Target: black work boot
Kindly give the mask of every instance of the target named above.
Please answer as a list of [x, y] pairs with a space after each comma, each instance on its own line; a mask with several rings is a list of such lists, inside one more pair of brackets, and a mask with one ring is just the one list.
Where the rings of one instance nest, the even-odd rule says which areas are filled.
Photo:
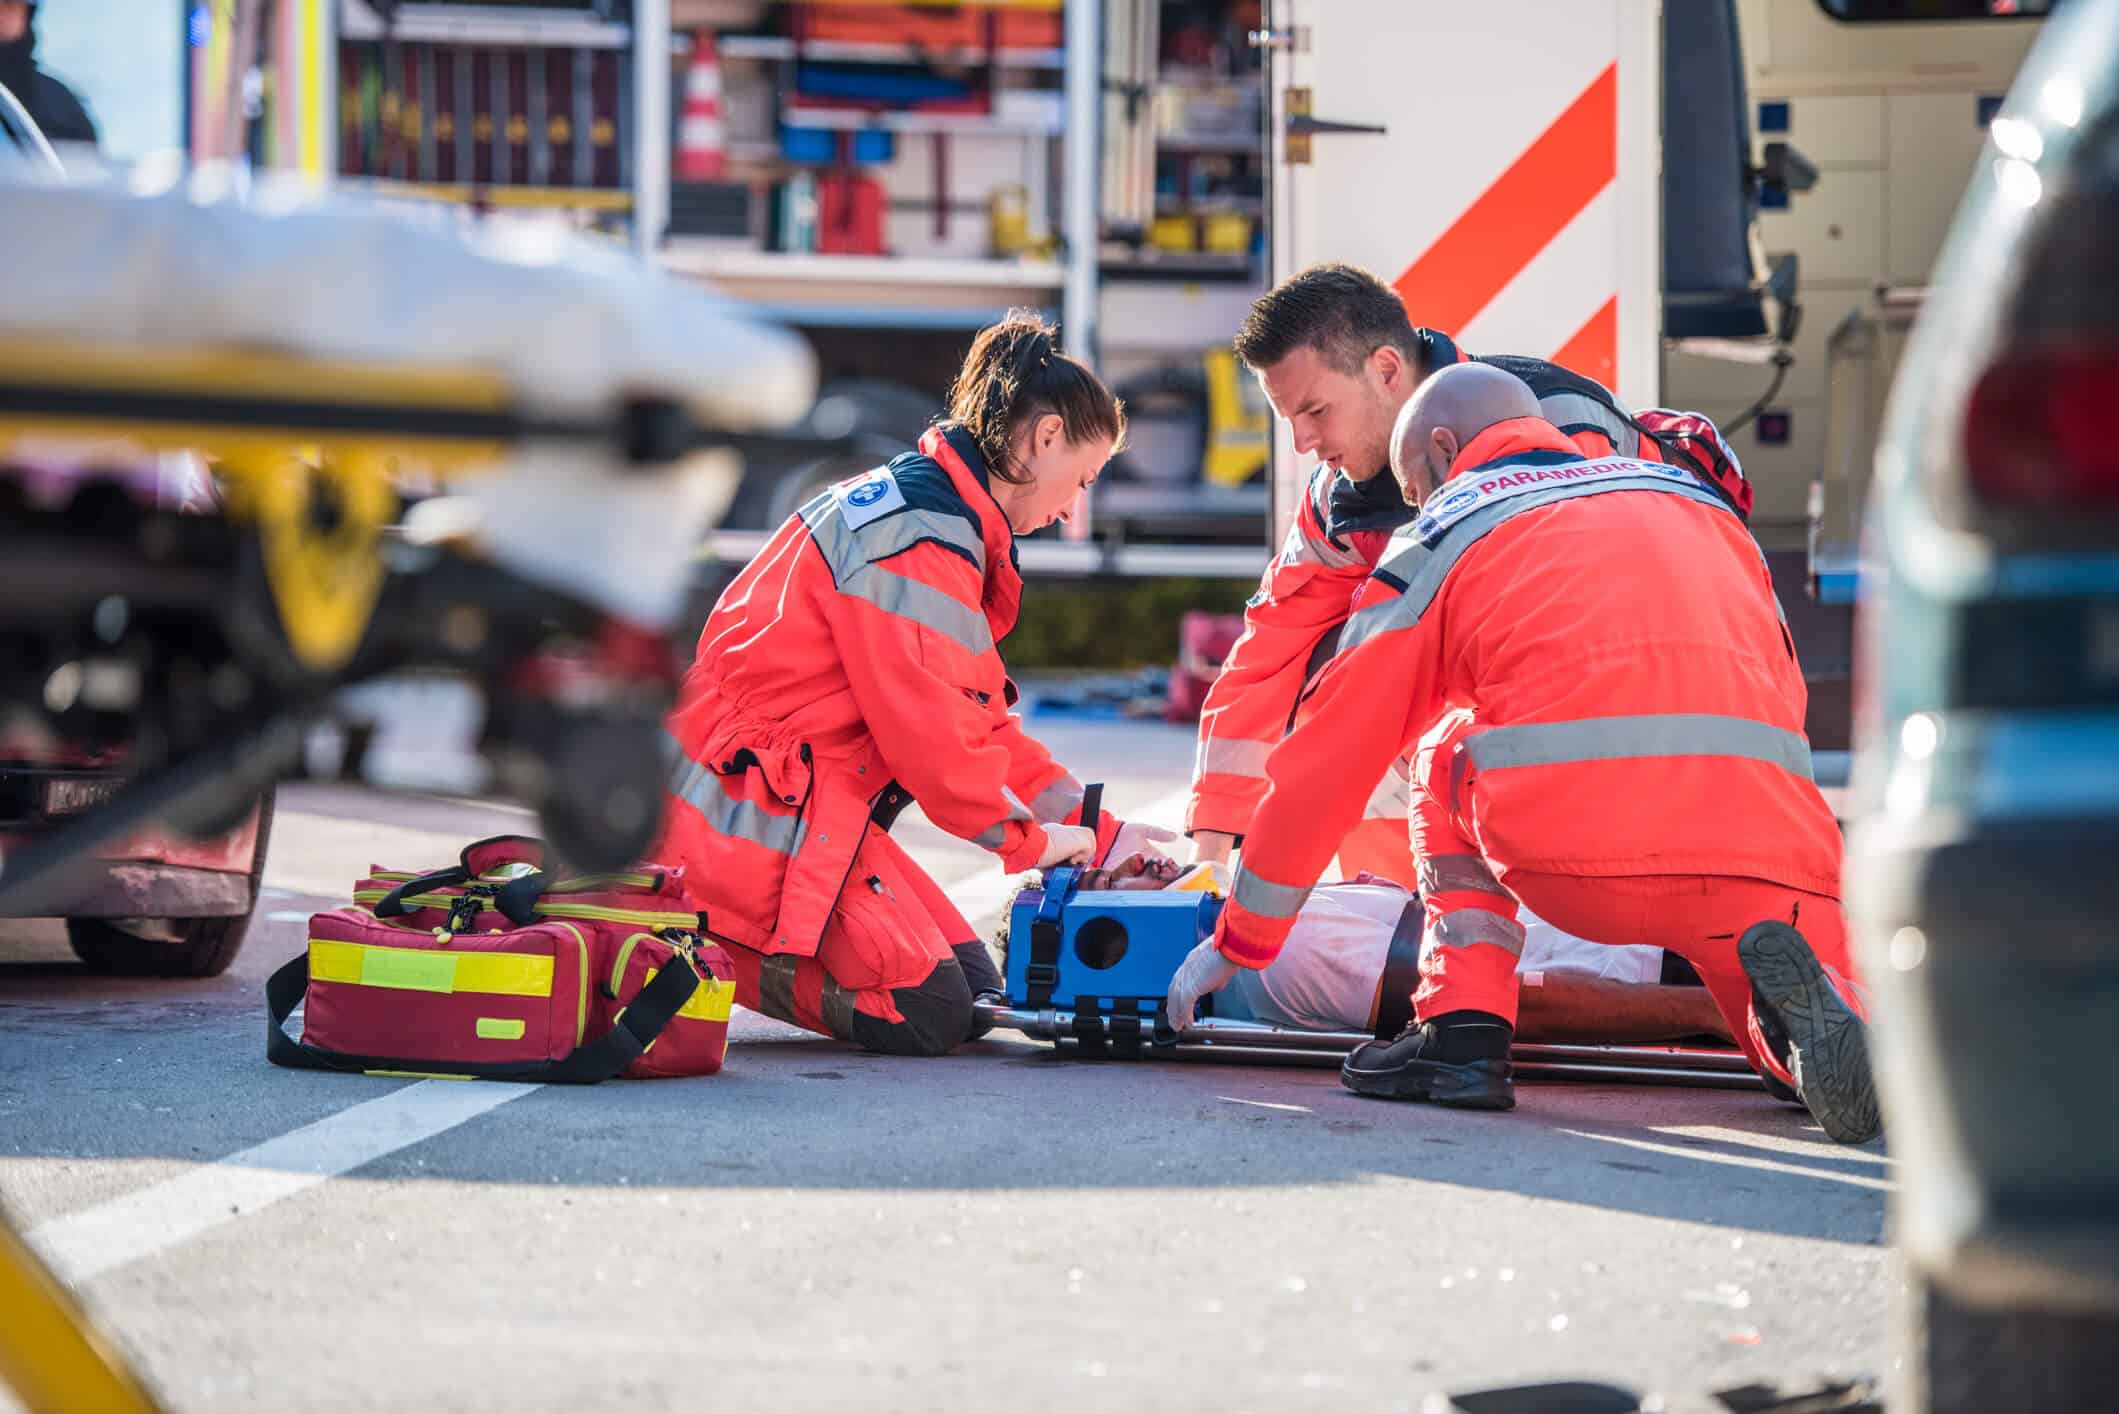
[[1396, 1100], [1423, 1100], [1446, 1106], [1490, 1110], [1510, 1110], [1516, 1105], [1508, 1057], [1514, 1029], [1498, 1015], [1467, 1009], [1408, 1024], [1395, 1039], [1366, 1042], [1355, 1049], [1341, 1066], [1342, 1085], [1358, 1094]]
[[1768, 921], [1753, 925], [1738, 942], [1739, 959], [1752, 985], [1760, 1031], [1794, 1079], [1797, 1096], [1828, 1135], [1839, 1143], [1856, 1144], [1871, 1140], [1881, 1132], [1881, 1118], [1868, 1054], [1865, 1022], [1848, 1006], [1801, 933], [1787, 923]]

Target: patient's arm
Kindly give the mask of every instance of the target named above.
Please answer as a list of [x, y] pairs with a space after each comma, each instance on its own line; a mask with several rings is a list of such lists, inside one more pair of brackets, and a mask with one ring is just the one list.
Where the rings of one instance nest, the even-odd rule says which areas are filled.
[[1542, 985], [1521, 988], [1516, 1039], [1527, 1042], [1623, 1044], [1665, 1042], [1710, 1034], [1734, 1042], [1729, 1029], [1705, 987], [1623, 983], [1579, 973], [1555, 971], [1541, 973]]

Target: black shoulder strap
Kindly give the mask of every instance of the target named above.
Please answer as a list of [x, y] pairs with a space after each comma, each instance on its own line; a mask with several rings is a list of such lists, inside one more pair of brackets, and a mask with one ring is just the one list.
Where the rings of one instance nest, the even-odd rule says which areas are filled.
[[691, 965], [666, 965], [633, 997], [609, 1033], [556, 1061], [487, 1063], [365, 1056], [329, 1050], [289, 1036], [283, 1025], [305, 995], [310, 974], [306, 949], [271, 975], [267, 985], [268, 1018], [267, 1057], [274, 1064], [287, 1067], [347, 1072], [396, 1071], [529, 1082], [588, 1084], [615, 1077], [647, 1050], [694, 993], [701, 980]]
[[1374, 1033], [1379, 1040], [1393, 1040], [1413, 1019], [1412, 994], [1419, 984], [1419, 957], [1424, 925], [1424, 904], [1417, 895], [1407, 904], [1392, 935], [1378, 989]]

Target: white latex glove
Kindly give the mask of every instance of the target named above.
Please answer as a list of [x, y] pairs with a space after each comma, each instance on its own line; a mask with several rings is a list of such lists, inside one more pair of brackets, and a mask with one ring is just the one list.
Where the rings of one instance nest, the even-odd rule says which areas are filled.
[[1107, 858], [1111, 862], [1121, 861], [1135, 854], [1166, 858], [1170, 857], [1167, 850], [1160, 847], [1178, 840], [1179, 832], [1139, 821], [1126, 821], [1121, 824]]
[[1195, 1008], [1200, 997], [1221, 990], [1237, 973], [1238, 967], [1215, 948], [1211, 937], [1195, 946], [1173, 978], [1167, 998], [1166, 1023], [1172, 1029], [1180, 1032], [1193, 1025]]
[[1044, 849], [1034, 867], [1041, 870], [1064, 864], [1086, 865], [1092, 862], [1096, 847], [1096, 831], [1090, 827], [1059, 825], [1045, 825], [1047, 839]]

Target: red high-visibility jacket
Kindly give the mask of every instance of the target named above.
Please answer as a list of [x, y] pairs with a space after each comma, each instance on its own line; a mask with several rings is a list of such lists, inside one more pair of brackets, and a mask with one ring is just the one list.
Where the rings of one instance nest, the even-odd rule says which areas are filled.
[[[1346, 619], [1351, 603], [1392, 532], [1411, 518], [1388, 471], [1360, 484], [1326, 466], [1316, 468], [1286, 540], [1245, 611], [1246, 628], [1203, 701], [1185, 831], [1208, 830], [1243, 836], [1264, 789], [1263, 761], [1291, 725], [1293, 709], [1320, 646]], [[1652, 410], [1633, 418], [1601, 384], [1544, 360], [1506, 355], [1480, 359], [1522, 378], [1540, 399], [1541, 412], [1587, 456], [1626, 455], [1687, 465], [1745, 516], [1752, 500], [1739, 464], [1710, 421], [1697, 414]], [[1428, 368], [1438, 368], [1467, 360], [1451, 339], [1435, 330], [1419, 329]], [[1382, 781], [1371, 818], [1403, 822], [1402, 793]]]
[[1449, 709], [1469, 710], [1476, 722], [1449, 774], [1452, 816], [1469, 820], [1481, 852], [1504, 885], [1512, 868], [1557, 874], [1747, 876], [1838, 897], [1841, 845], [1836, 822], [1810, 776], [1805, 684], [1760, 551], [1734, 510], [1687, 469], [1627, 458], [1588, 459], [1550, 422], [1525, 417], [1490, 427], [1461, 449], [1457, 472], [1393, 538], [1366, 584], [1296, 729], [1266, 761], [1267, 784], [1217, 939], [1230, 959], [1254, 968], [1270, 962], [1338, 840], [1359, 819], [1373, 782]]
[[[665, 734], [672, 770], [659, 858], [681, 859], [714, 934], [763, 952], [813, 954], [865, 833], [915, 799], [936, 826], [992, 850], [1010, 871], [1032, 867], [1046, 846], [1046, 823], [1074, 823], [1085, 792], [1008, 710], [1014, 693], [995, 643], [1014, 626], [1022, 591], [1011, 530], [988, 488], [986, 468], [972, 440], [958, 428], [935, 428], [922, 437], [920, 450], [820, 494], [789, 520], [727, 589], [707, 622]], [[1098, 820], [1100, 852], [1108, 848], [1120, 822], [1106, 812]]]

